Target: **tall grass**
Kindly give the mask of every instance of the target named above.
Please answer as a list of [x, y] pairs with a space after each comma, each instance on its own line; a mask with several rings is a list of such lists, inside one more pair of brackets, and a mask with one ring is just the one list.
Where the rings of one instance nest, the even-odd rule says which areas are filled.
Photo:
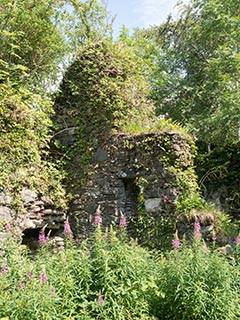
[[98, 224], [94, 236], [77, 247], [72, 238], [69, 228], [65, 228], [66, 240], [64, 249], [53, 253], [53, 243], [40, 237], [41, 246], [37, 254], [33, 255], [23, 246], [19, 244], [10, 236], [1, 252], [0, 263], [0, 319], [19, 320], [71, 320], [112, 319], [117, 320], [148, 319], [207, 320], [220, 319], [235, 320], [240, 318], [239, 300], [240, 296], [239, 259], [239, 237], [230, 256], [225, 255], [223, 251], [207, 247], [201, 239], [200, 225], [196, 223], [194, 233], [194, 240], [191, 245], [174, 238], [172, 251], [161, 256], [142, 248], [134, 241], [129, 242], [125, 240], [123, 227], [118, 237], [112, 229], [103, 232]]

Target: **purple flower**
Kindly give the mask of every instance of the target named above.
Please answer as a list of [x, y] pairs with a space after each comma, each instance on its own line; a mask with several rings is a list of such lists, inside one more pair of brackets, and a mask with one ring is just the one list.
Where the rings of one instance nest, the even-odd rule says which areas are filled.
[[201, 226], [199, 222], [197, 220], [194, 224], [194, 237], [199, 240], [201, 240], [202, 236], [201, 231]]
[[168, 195], [163, 195], [162, 198], [163, 198], [163, 202], [167, 204], [171, 204], [172, 202], [172, 201]]
[[240, 244], [240, 236], [239, 236], [238, 237], [237, 236], [235, 240], [236, 244]]
[[194, 224], [194, 230], [200, 230], [201, 228], [200, 222], [196, 221]]
[[124, 215], [121, 215], [119, 224], [120, 228], [125, 228], [127, 224], [126, 217], [125, 219]]
[[71, 230], [69, 222], [65, 222], [64, 225], [64, 232], [67, 233], [71, 232]]
[[212, 238], [213, 241], [216, 241], [217, 240], [217, 236], [215, 235], [213, 235]]
[[49, 240], [49, 238], [45, 236], [44, 231], [41, 231], [39, 234], [38, 240], [40, 245], [42, 245], [46, 244]]
[[99, 205], [96, 211], [95, 217], [94, 220], [94, 224], [97, 225], [97, 226], [102, 224], [102, 220], [101, 216], [100, 205]]
[[98, 303], [101, 304], [105, 303], [104, 302], [104, 299], [102, 295], [99, 295], [98, 299]]
[[29, 281], [33, 276], [30, 272], [27, 272], [26, 277]]
[[101, 214], [97, 214], [96, 216], [95, 214], [94, 223], [96, 225], [101, 225], [102, 223], [102, 219], [100, 215]]
[[21, 281], [18, 285], [18, 289], [23, 289], [24, 285], [23, 281], [22, 283]]
[[42, 284], [43, 283], [47, 282], [48, 278], [47, 279], [47, 274], [43, 273], [39, 275], [39, 280]]
[[181, 245], [181, 243], [179, 239], [178, 238], [174, 238], [176, 239], [173, 239], [172, 244], [175, 249], [179, 249]]
[[73, 234], [69, 223], [67, 220], [64, 224], [64, 234], [69, 238], [73, 238]]
[[10, 231], [12, 228], [11, 224], [9, 223], [5, 225], [5, 229], [8, 231]]
[[5, 263], [4, 262], [1, 266], [1, 273], [3, 274], [7, 274], [9, 271], [8, 265]]

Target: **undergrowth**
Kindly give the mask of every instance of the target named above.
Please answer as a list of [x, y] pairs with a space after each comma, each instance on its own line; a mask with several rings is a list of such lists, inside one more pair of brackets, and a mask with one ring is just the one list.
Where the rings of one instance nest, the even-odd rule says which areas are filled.
[[200, 223], [195, 221], [192, 244], [174, 237], [173, 242], [173, 248], [169, 253], [161, 254], [141, 248], [135, 241], [126, 241], [125, 230], [125, 225], [121, 225], [119, 230], [102, 231], [100, 225], [101, 221], [96, 220], [98, 225], [92, 238], [77, 246], [72, 238], [72, 234], [69, 225], [65, 225], [65, 248], [53, 253], [54, 242], [47, 239], [42, 233], [39, 237], [40, 248], [34, 256], [23, 246], [18, 243], [11, 235], [12, 229], [8, 226], [9, 236], [1, 250], [0, 285], [1, 290], [0, 307], [0, 318], [17, 320], [60, 319], [84, 320], [97, 319], [112, 319], [116, 320], [145, 319], [197, 320], [206, 319], [212, 320], [223, 319], [233, 320], [239, 319], [240, 313], [239, 303], [240, 295], [239, 274], [240, 258], [240, 240], [238, 236], [233, 243], [231, 255], [216, 247], [215, 239], [208, 247], [202, 239]]

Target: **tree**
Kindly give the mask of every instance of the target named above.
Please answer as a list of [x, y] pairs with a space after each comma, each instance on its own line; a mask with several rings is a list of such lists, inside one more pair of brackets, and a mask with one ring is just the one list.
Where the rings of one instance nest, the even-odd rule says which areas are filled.
[[76, 53], [80, 47], [90, 42], [98, 42], [106, 38], [112, 38], [112, 25], [115, 18], [107, 11], [107, 0], [87, 0], [83, 1], [75, 0], [67, 0], [68, 7], [62, 20], [64, 25], [63, 27], [67, 34], [67, 39], [72, 48], [71, 51]]
[[[9, 79], [14, 79], [20, 83], [28, 84], [29, 87], [42, 84], [42, 81], [50, 76], [56, 71], [58, 65], [65, 53], [66, 48], [61, 31], [57, 25], [57, 9], [53, 1], [47, 0], [40, 0], [36, 2], [35, 0], [2, 0], [0, 6], [0, 48], [1, 46], [0, 56], [1, 70], [4, 70]], [[15, 72], [21, 68], [20, 72]], [[24, 69], [25, 73], [21, 73]]]
[[240, 92], [239, 88], [240, 70], [240, 56], [239, 52], [240, 34], [240, 5], [238, 0], [227, 0], [223, 2], [219, 0], [192, 0], [191, 5], [185, 8], [177, 22], [170, 19], [159, 27], [155, 27], [138, 33], [135, 37], [143, 37], [155, 45], [151, 59], [154, 66], [153, 71], [150, 75], [150, 79], [152, 86], [152, 92], [151, 96], [155, 101], [157, 114], [167, 113], [175, 120], [190, 127], [195, 135], [201, 140], [208, 144], [221, 144], [228, 141], [237, 140], [238, 136], [240, 116]]

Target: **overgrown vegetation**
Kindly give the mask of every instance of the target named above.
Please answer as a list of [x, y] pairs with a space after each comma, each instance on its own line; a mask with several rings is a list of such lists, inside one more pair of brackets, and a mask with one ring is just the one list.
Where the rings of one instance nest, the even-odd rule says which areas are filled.
[[[83, 242], [79, 248], [73, 243], [71, 231], [69, 225], [65, 225], [65, 249], [52, 253], [53, 242], [49, 242], [42, 234], [39, 238], [41, 247], [36, 255], [32, 257], [27, 250], [12, 239], [6, 240], [1, 258], [0, 277], [1, 296], [0, 301], [0, 317], [7, 319], [25, 320], [52, 319], [79, 319], [83, 320], [98, 319], [111, 319], [115, 320], [138, 319], [185, 319], [197, 320], [206, 318], [211, 320], [222, 319], [234, 320], [239, 318], [240, 313], [239, 304], [240, 293], [239, 280], [240, 273], [239, 266], [239, 236], [235, 241], [230, 255], [226, 254], [225, 248], [218, 250], [215, 246], [216, 238], [208, 248], [201, 238], [201, 227], [199, 222], [195, 222], [193, 243], [180, 242], [178, 238], [173, 239], [173, 248], [168, 254], [160, 256], [140, 247], [134, 242], [125, 242], [123, 223], [116, 232], [111, 229], [105, 232], [101, 231], [100, 220], [95, 220], [98, 224], [93, 238]], [[11, 232], [8, 226], [9, 236]]]
[[[219, 202], [220, 201], [224, 211], [229, 213], [233, 216], [237, 218], [239, 217], [240, 198], [239, 187], [239, 166], [240, 144], [237, 140], [225, 146], [216, 146], [208, 153], [200, 144], [199, 149], [199, 155], [196, 159], [196, 163], [197, 173], [199, 177], [199, 184], [205, 194], [216, 201], [215, 196]], [[220, 191], [216, 194], [216, 190]]]
[[[110, 132], [125, 132], [133, 134], [163, 130], [176, 130], [184, 133], [189, 132], [198, 138], [202, 153], [197, 159], [198, 172], [203, 189], [224, 187], [225, 210], [238, 216], [239, 212], [239, 95], [239, 49], [240, 35], [239, 28], [240, 6], [238, 0], [192, 0], [189, 7], [184, 9], [178, 21], [169, 20], [160, 26], [136, 31], [132, 38], [123, 33], [116, 42], [111, 39], [111, 26], [113, 19], [108, 16], [104, 1], [88, 0], [84, 1], [20, 0], [1, 0], [0, 8], [0, 193], [13, 196], [11, 204], [20, 213], [19, 191], [24, 187], [50, 195], [56, 206], [66, 208], [66, 196], [63, 184], [65, 174], [62, 168], [76, 151], [80, 153], [79, 172], [88, 164], [95, 138], [102, 139]], [[26, 248], [16, 241], [11, 225], [5, 223], [3, 232], [8, 234], [8, 240], [1, 240], [0, 271], [0, 318], [22, 320], [53, 319], [106, 319], [123, 320], [128, 319], [215, 320], [219, 319], [234, 320], [240, 319], [240, 269], [240, 253], [239, 224], [206, 203], [199, 195], [193, 170], [180, 172], [172, 165], [171, 172], [178, 175], [177, 183], [186, 190], [176, 204], [179, 215], [178, 220], [160, 219], [158, 225], [151, 222], [143, 210], [137, 226], [142, 243], [152, 249], [161, 247], [162, 255], [142, 248], [134, 242], [127, 241], [123, 230], [102, 232], [98, 225], [94, 237], [76, 246], [69, 229], [65, 229], [66, 237], [65, 249], [53, 253], [54, 243], [46, 241], [46, 237], [39, 238], [41, 247], [38, 253], [33, 257]], [[74, 130], [77, 126], [77, 142], [72, 151], [61, 145], [63, 158], [51, 157], [49, 146], [62, 130]], [[55, 112], [61, 110], [66, 125], [55, 128], [52, 91], [56, 90], [62, 71], [75, 58], [75, 62], [68, 68], [55, 102]], [[176, 228], [181, 227], [182, 216], [190, 222], [196, 219], [193, 242], [179, 240]], [[200, 223], [209, 218], [214, 228], [209, 234], [206, 244], [202, 239]], [[187, 185], [186, 175], [193, 177], [193, 185]], [[172, 241], [174, 249], [169, 252], [164, 251]], [[217, 246], [228, 243], [224, 248]], [[73, 10], [66, 10], [70, 4]]]
[[238, 86], [239, 76], [239, 43], [240, 39], [239, 24], [239, 18], [240, 6], [238, 0], [232, 1], [228, 0], [223, 3], [219, 0], [192, 0], [188, 6], [182, 5], [179, 18], [175, 22], [170, 16], [166, 23], [144, 30], [138, 30], [135, 35], [140, 54], [144, 57], [150, 69], [148, 73], [152, 89], [151, 96], [155, 102], [157, 113], [162, 114], [168, 113], [171, 118], [190, 128], [192, 133], [201, 141], [208, 145], [213, 144], [222, 144], [238, 139], [239, 121], [239, 90]]

